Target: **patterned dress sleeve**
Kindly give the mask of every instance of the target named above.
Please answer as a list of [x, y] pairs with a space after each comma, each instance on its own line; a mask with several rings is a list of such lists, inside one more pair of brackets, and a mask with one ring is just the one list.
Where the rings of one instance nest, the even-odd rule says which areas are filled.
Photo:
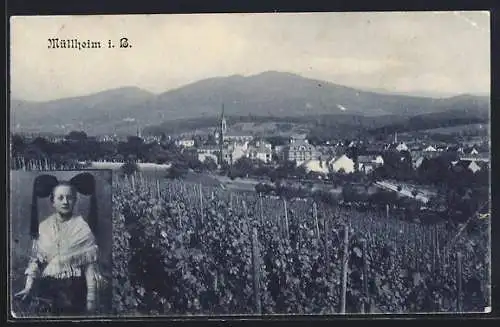
[[98, 279], [98, 273], [97, 264], [95, 263], [90, 263], [92, 264], [88, 264], [85, 268], [85, 276], [87, 287], [87, 301], [88, 305], [89, 305], [95, 309], [96, 301], [97, 303]]
[[28, 265], [25, 271], [26, 279], [26, 283], [25, 287], [26, 289], [30, 289], [32, 287], [34, 280], [38, 276], [39, 272], [39, 255], [38, 251], [37, 240], [34, 240], [33, 242], [29, 260]]
[[27, 268], [25, 271], [25, 275], [35, 278], [38, 276], [39, 270], [39, 255], [38, 251], [37, 240], [34, 240], [33, 242], [29, 260]]

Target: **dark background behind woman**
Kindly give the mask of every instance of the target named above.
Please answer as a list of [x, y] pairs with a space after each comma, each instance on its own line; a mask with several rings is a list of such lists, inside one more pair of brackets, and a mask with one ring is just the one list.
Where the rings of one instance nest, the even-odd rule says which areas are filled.
[[[24, 271], [28, 262], [32, 244], [30, 233], [30, 220], [33, 183], [36, 177], [42, 174], [52, 174], [59, 180], [68, 180], [83, 171], [78, 171], [11, 171], [10, 198], [10, 223], [11, 279], [11, 291], [22, 289], [25, 281]], [[112, 239], [112, 172], [108, 170], [85, 170], [94, 176], [96, 184], [96, 195], [98, 211], [98, 232], [96, 236], [99, 247], [99, 265], [101, 272], [110, 284], [111, 283]], [[81, 215], [86, 219], [88, 214], [90, 197], [79, 194], [74, 210], [74, 215]], [[53, 213], [53, 208], [48, 198], [38, 200], [38, 215], [41, 221]], [[109, 312], [111, 304], [111, 292], [108, 290], [109, 295], [101, 298], [101, 312]], [[13, 312], [18, 315], [23, 313]]]

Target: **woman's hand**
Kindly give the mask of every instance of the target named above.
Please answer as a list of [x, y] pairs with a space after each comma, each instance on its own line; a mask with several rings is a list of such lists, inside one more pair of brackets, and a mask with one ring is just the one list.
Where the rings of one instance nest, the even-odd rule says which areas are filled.
[[24, 301], [29, 295], [31, 292], [31, 287], [25, 287], [24, 289], [14, 295], [14, 297], [19, 298]]
[[87, 311], [90, 313], [94, 313], [96, 310], [96, 305], [95, 300], [87, 300]]
[[14, 295], [14, 297], [19, 298], [20, 296], [21, 300], [24, 300], [30, 295], [34, 280], [33, 276], [29, 275], [27, 275], [26, 283], [24, 289]]

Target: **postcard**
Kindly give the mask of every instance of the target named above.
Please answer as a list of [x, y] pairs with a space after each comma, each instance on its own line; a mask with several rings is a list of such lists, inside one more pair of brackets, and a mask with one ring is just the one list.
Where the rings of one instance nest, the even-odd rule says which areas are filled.
[[490, 17], [488, 11], [376, 12], [144, 15], [17, 16], [10, 19], [10, 159], [9, 300], [12, 319], [47, 317], [243, 317], [457, 313], [487, 313], [491, 311], [490, 160]]

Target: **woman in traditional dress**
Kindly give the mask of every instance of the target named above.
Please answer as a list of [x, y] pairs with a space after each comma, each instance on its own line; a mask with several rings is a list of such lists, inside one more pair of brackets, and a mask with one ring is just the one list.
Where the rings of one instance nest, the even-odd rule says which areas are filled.
[[[97, 209], [95, 193], [95, 179], [90, 173], [81, 173], [70, 180], [61, 182], [51, 175], [41, 175], [35, 179], [33, 193], [31, 219], [31, 234], [33, 241], [33, 248], [28, 267], [25, 272], [26, 278], [25, 288], [14, 296], [26, 299], [36, 291], [40, 297], [50, 300], [51, 314], [69, 316], [74, 315], [91, 314], [97, 310], [98, 288], [102, 278], [98, 269], [98, 248], [95, 236], [97, 225]], [[73, 212], [78, 193], [91, 196], [88, 224], [81, 215], [75, 216]], [[44, 198], [49, 197], [55, 212], [39, 224], [37, 202], [39, 197]]]

